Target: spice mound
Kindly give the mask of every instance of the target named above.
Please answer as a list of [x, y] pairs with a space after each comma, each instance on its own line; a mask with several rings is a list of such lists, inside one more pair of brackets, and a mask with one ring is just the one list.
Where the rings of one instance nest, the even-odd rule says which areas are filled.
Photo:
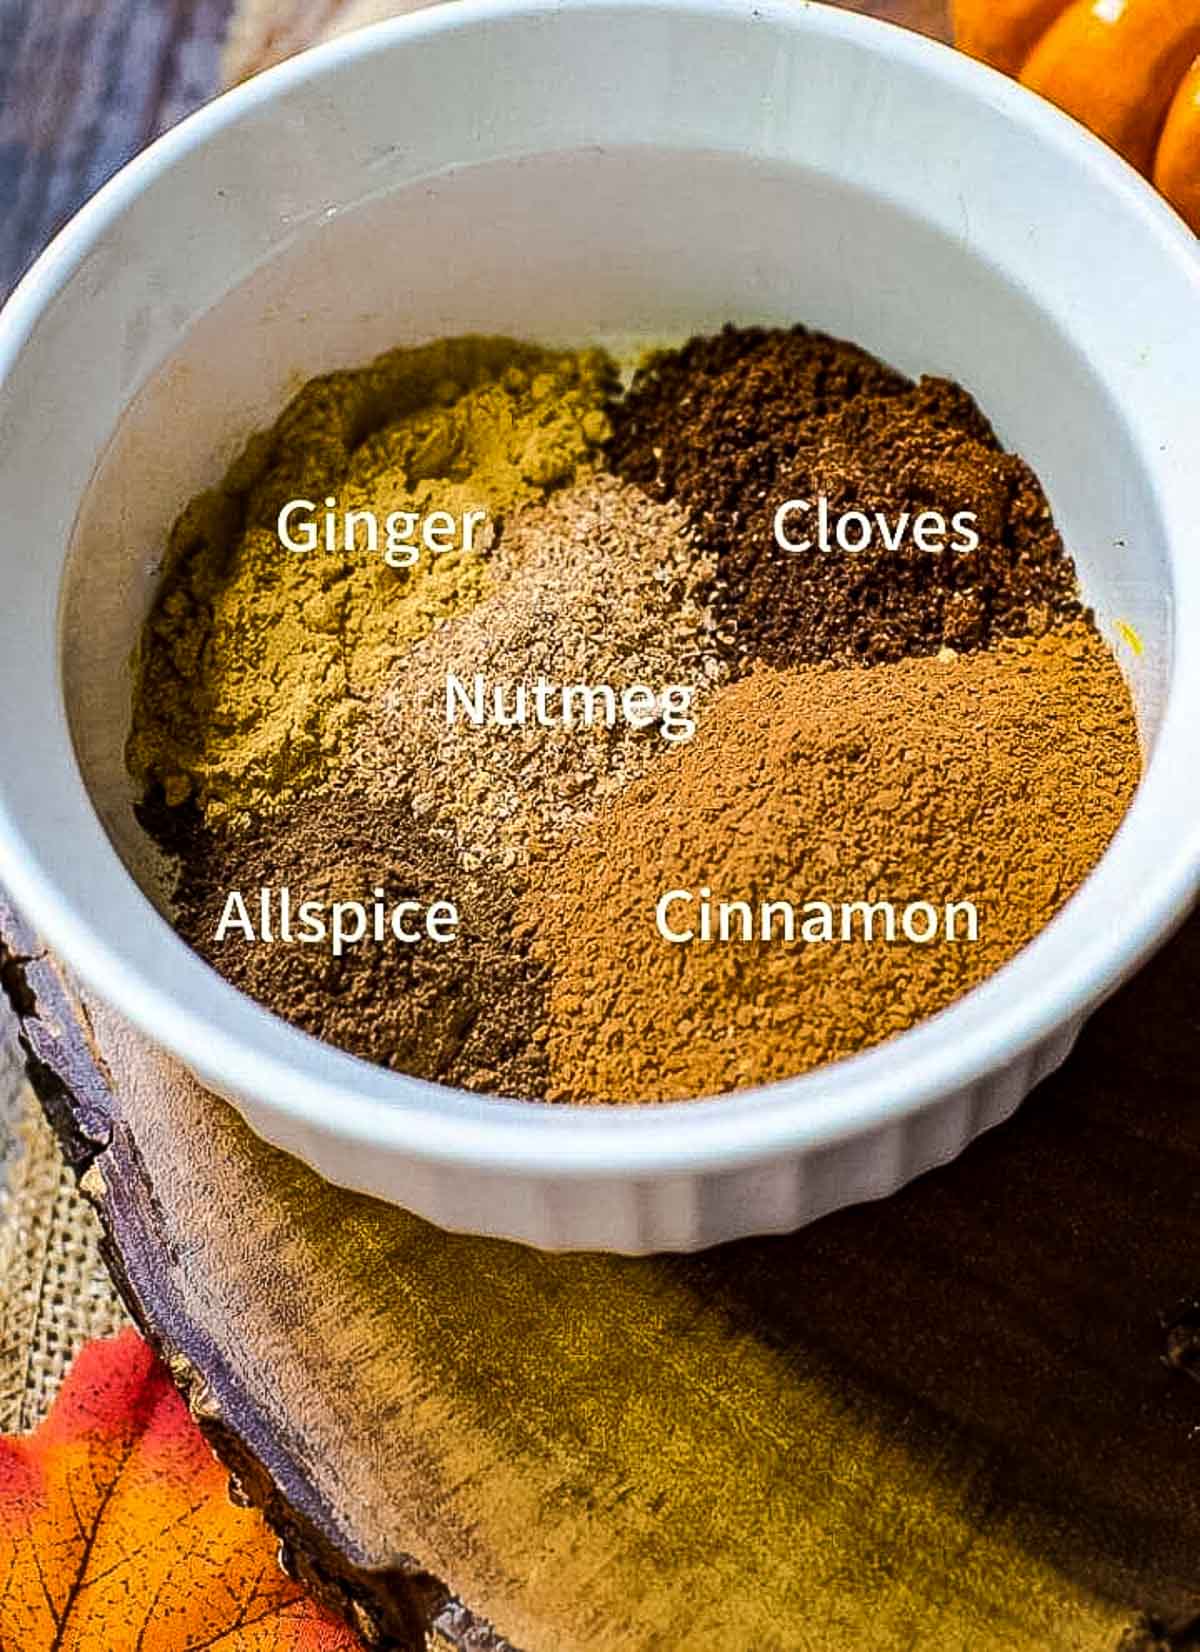
[[[785, 332], [733, 331], [654, 358], [640, 371], [619, 410], [610, 455], [618, 473], [639, 481], [656, 497], [680, 502], [694, 524], [697, 544], [717, 559], [723, 617], [737, 630], [741, 657], [785, 664], [822, 662], [872, 663], [1036, 633], [1079, 614], [1075, 574], [1036, 476], [1021, 459], [1003, 451], [976, 404], [959, 386], [933, 377], [913, 385], [849, 345], [798, 328]], [[791, 523], [807, 522], [822, 499], [821, 517], [852, 530], [801, 553], [781, 549], [773, 529], [782, 509], [792, 545]], [[961, 532], [937, 547], [926, 521], [940, 512], [950, 520], [972, 518], [968, 553]], [[861, 542], [871, 531], [871, 555]]]
[[[517, 514], [494, 555], [489, 595], [455, 623], [435, 630], [415, 645], [395, 677], [395, 689], [353, 763], [370, 779], [392, 771], [417, 817], [450, 840], [471, 867], [491, 863], [507, 869], [539, 856], [651, 765], [661, 749], [690, 738], [709, 695], [725, 675], [709, 596], [715, 562], [693, 545], [682, 513], [605, 474], [583, 479], [543, 507]], [[602, 685], [613, 697], [613, 717], [576, 715], [560, 694], [571, 685]], [[632, 721], [617, 716], [617, 697], [644, 688], [647, 715]]]
[[[508, 1096], [525, 1097], [544, 1092], [549, 1077], [543, 1041], [545, 969], [527, 947], [515, 945], [511, 892], [495, 880], [470, 878], [443, 843], [429, 837], [397, 804], [341, 788], [321, 788], [283, 813], [234, 829], [208, 826], [196, 805], [147, 807], [143, 821], [181, 862], [175, 916], [179, 932], [236, 986], [281, 1013], [295, 1026], [364, 1059], [421, 1078]], [[269, 925], [271, 939], [248, 945], [216, 940], [232, 889], [245, 893], [247, 919], [260, 935]], [[451, 940], [399, 941], [391, 928], [392, 913], [403, 912], [402, 935], [420, 933], [422, 915], [448, 905], [462, 918]], [[306, 940], [304, 904], [323, 917], [344, 910], [340, 950]], [[387, 914], [389, 942], [380, 944], [352, 919], [379, 907]]]
[[627, 389], [607, 354], [480, 337], [441, 340], [309, 382], [218, 488], [183, 509], [136, 656], [128, 766], [143, 795], [138, 817], [178, 868], [172, 908], [179, 933], [226, 979], [308, 1034], [395, 1071], [488, 1094], [561, 1104], [674, 1102], [735, 1092], [850, 1057], [937, 1015], [992, 975], [1052, 921], [1102, 856], [1136, 791], [1142, 762], [1128, 686], [1079, 593], [1075, 570], [1034, 470], [1003, 446], [966, 389], [934, 375], [915, 383], [855, 345], [803, 329], [726, 328], [643, 361]]
[[[1098, 860], [1132, 798], [1138, 777], [1136, 734], [1122, 695], [1118, 669], [1089, 629], [1078, 624], [1055, 634], [968, 655], [849, 669], [759, 667], [723, 694], [693, 742], [599, 816], [524, 897], [519, 935], [547, 967], [550, 1097], [593, 1102], [682, 1099], [790, 1077], [876, 1044], [942, 1009], [1001, 966], [1051, 919]], [[630, 948], [625, 941], [657, 909], [662, 919], [658, 946]]]
[[[162, 585], [134, 666], [134, 719], [127, 760], [134, 779], [161, 787], [172, 804], [191, 796], [211, 819], [240, 819], [285, 804], [332, 775], [369, 699], [413, 641], [480, 598], [485, 585], [489, 540], [508, 512], [562, 485], [609, 434], [606, 406], [613, 382], [611, 362], [599, 351], [552, 352], [502, 339], [463, 338], [389, 354], [362, 371], [331, 374], [305, 385], [268, 435], [253, 440], [222, 488], [193, 502], [179, 519], [168, 547]], [[390, 561], [368, 544], [370, 524], [394, 518], [421, 520], [435, 510], [461, 542]], [[337, 503], [339, 531], [353, 512], [351, 537], [320, 522], [312, 548], [294, 552], [281, 546], [280, 514], [302, 501], [320, 515], [327, 499]], [[478, 517], [468, 545], [458, 525], [469, 512]]]

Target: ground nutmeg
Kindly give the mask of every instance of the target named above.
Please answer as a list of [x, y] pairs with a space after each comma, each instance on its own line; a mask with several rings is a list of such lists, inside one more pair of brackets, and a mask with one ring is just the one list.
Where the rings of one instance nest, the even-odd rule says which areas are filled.
[[937, 375], [914, 382], [857, 346], [804, 329], [726, 328], [648, 357], [625, 390], [608, 355], [490, 338], [445, 339], [309, 382], [218, 488], [182, 511], [134, 666], [128, 766], [143, 795], [140, 818], [178, 868], [172, 908], [179, 932], [228, 980], [307, 1033], [398, 1072], [499, 1096], [577, 1105], [679, 1102], [784, 1080], [873, 1047], [939, 1014], [1002, 967], [1061, 911], [1104, 852], [1134, 795], [1142, 765], [1130, 690], [1091, 613], [1035, 471], [1001, 443], [967, 390]]

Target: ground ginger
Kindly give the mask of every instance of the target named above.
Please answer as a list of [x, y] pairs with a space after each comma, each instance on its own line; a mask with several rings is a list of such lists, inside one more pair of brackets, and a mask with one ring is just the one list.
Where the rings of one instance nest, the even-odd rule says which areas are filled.
[[[486, 589], [489, 547], [506, 514], [568, 482], [610, 435], [607, 408], [617, 380], [614, 366], [602, 350], [553, 351], [500, 338], [470, 336], [391, 352], [364, 369], [315, 378], [300, 391], [268, 434], [254, 438], [221, 487], [189, 504], [171, 534], [161, 587], [133, 662], [133, 719], [126, 760], [135, 782], [160, 789], [171, 806], [192, 798], [210, 822], [235, 822], [283, 807], [337, 772], [365, 705], [415, 639], [477, 602]], [[490, 530], [470, 549], [420, 556], [411, 567], [394, 568], [362, 546], [297, 555], [283, 548], [278, 531], [279, 511], [296, 498], [384, 516], [396, 512], [487, 510]]]

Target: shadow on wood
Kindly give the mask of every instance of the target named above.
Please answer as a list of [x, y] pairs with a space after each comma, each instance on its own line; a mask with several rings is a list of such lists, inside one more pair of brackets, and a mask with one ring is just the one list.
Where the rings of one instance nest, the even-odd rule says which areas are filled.
[[400, 1647], [440, 1614], [455, 1645], [495, 1645], [447, 1595], [452, 1590], [529, 1652], [588, 1647], [838, 1652], [843, 1648], [1110, 1649], [1139, 1609], [1181, 1619], [1195, 1606], [1200, 1580], [1200, 1388], [1166, 1366], [1160, 1314], [1197, 1282], [1200, 1117], [1196, 1112], [1200, 922], [1194, 922], [1164, 955], [1092, 1021], [1073, 1060], [1007, 1125], [889, 1202], [842, 1213], [792, 1238], [746, 1243], [692, 1258], [556, 1257], [441, 1233], [402, 1213], [335, 1189], [253, 1137], [231, 1110], [93, 1005], [91, 1062], [80, 1016], [46, 960], [8, 968], [43, 1092], [103, 1214], [128, 1294], [179, 1370], [210, 1433], [284, 1534], [301, 1570]]

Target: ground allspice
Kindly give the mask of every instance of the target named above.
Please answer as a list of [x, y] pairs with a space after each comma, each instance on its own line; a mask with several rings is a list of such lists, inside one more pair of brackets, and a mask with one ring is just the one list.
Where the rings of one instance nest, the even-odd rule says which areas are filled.
[[[286, 810], [236, 826], [208, 824], [194, 802], [169, 810], [160, 800], [143, 811], [144, 822], [182, 867], [174, 901], [178, 932], [231, 983], [279, 1013], [295, 1026], [358, 1057], [417, 1077], [501, 1095], [539, 1097], [548, 1087], [543, 1028], [545, 967], [513, 939], [513, 889], [491, 877], [471, 877], [447, 845], [425, 832], [393, 797], [385, 801], [350, 788], [322, 787]], [[371, 902], [377, 889], [388, 905], [410, 897], [422, 903], [453, 900], [461, 917], [460, 933], [451, 945], [359, 943], [336, 957], [321, 947], [279, 940], [249, 943], [237, 936], [215, 939], [231, 889], [245, 892], [252, 906], [260, 890], [283, 886], [310, 900]]]
[[[174, 908], [180, 933], [230, 981], [308, 1033], [393, 1070], [493, 1094], [583, 1104], [677, 1101], [789, 1078], [875, 1045], [944, 1009], [1008, 961], [1054, 917], [1102, 855], [1134, 793], [1141, 765], [1129, 690], [1078, 597], [1075, 573], [1034, 472], [1001, 445], [968, 392], [941, 378], [908, 379], [855, 346], [808, 331], [731, 327], [650, 358], [622, 397], [608, 357], [489, 339], [445, 340], [309, 383], [219, 490], [184, 511], [136, 662], [129, 766], [147, 792], [142, 819], [180, 867]], [[272, 528], [284, 500], [326, 495], [371, 511], [487, 508], [490, 531], [478, 546], [394, 570], [358, 546], [343, 555], [290, 556]], [[344, 951], [220, 931], [230, 898], [284, 888], [313, 902], [452, 902], [460, 919], [452, 945], [365, 943]], [[930, 549], [901, 534], [859, 550], [789, 550], [777, 536], [780, 507], [795, 499], [895, 529], [927, 513], [970, 516], [975, 547]], [[556, 695], [572, 688], [602, 706], [639, 692], [656, 708], [639, 723], [555, 721]], [[888, 927], [910, 911], [975, 915], [943, 936]], [[660, 926], [663, 897], [690, 926], [686, 940]], [[489, 716], [447, 716], [468, 692]], [[732, 915], [728, 933], [708, 927], [708, 909]], [[878, 926], [834, 928], [848, 909]]]

